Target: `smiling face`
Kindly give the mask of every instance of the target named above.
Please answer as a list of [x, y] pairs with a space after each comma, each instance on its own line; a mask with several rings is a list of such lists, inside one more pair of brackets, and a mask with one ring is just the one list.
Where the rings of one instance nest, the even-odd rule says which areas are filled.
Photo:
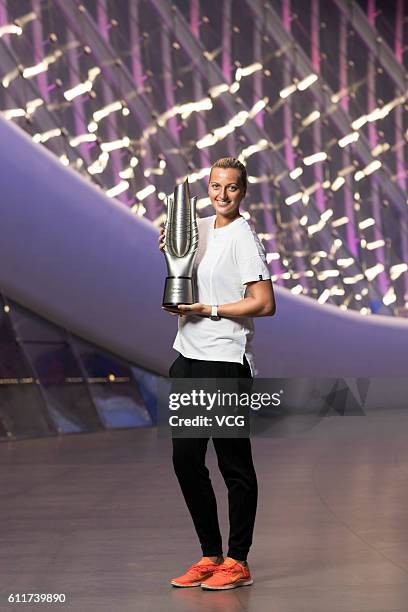
[[208, 193], [212, 204], [215, 210], [218, 219], [222, 222], [230, 222], [239, 216], [239, 204], [245, 195], [245, 191], [240, 172], [237, 168], [222, 168], [214, 167], [212, 170], [208, 187]]

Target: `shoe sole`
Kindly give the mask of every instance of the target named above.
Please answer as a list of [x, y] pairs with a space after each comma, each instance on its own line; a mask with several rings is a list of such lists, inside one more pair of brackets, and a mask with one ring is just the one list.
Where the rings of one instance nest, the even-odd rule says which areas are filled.
[[236, 583], [230, 585], [222, 586], [213, 586], [207, 585], [204, 583], [201, 584], [201, 588], [207, 590], [227, 590], [243, 586], [249, 586], [253, 584], [253, 579], [248, 580], [244, 581], [239, 581]]
[[201, 582], [194, 583], [190, 584], [183, 584], [171, 581], [170, 584], [175, 587], [180, 588], [188, 588], [197, 587], [201, 586]]

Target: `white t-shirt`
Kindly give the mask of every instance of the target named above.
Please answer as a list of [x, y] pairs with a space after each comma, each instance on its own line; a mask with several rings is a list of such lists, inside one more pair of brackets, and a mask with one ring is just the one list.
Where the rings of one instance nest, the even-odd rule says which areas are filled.
[[[240, 217], [224, 227], [214, 229], [216, 215], [204, 218], [197, 219], [199, 234], [199, 245], [194, 267], [196, 279], [196, 301], [210, 305], [219, 305], [237, 301], [244, 297], [246, 289], [245, 284], [252, 281], [266, 280], [271, 277], [267, 266], [265, 251], [257, 235], [244, 218]], [[200, 360], [234, 362], [243, 364], [245, 355], [251, 368], [252, 376], [256, 374], [254, 359], [251, 347], [251, 340], [254, 333], [252, 317], [221, 318], [217, 321], [195, 315], [188, 315], [178, 318], [178, 331], [173, 347], [185, 357]]]

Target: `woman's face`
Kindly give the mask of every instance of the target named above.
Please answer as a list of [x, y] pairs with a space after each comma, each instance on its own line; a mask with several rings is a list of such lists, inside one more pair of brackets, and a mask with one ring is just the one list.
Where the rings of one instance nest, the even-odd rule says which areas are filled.
[[242, 183], [240, 171], [234, 168], [216, 168], [212, 170], [209, 183], [208, 190], [209, 197], [217, 215], [229, 218], [233, 218], [239, 214], [239, 205], [245, 194], [244, 188]]

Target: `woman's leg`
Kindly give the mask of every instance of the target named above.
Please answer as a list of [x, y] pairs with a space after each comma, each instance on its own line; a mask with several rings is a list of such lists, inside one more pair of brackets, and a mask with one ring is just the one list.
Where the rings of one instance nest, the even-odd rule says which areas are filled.
[[236, 560], [242, 561], [246, 560], [252, 541], [256, 512], [258, 491], [257, 480], [252, 458], [250, 438], [212, 438], [217, 456], [218, 464], [228, 490], [230, 533], [228, 543], [228, 556]]
[[218, 522], [217, 505], [215, 496], [209, 475], [209, 471], [205, 465], [205, 460], [208, 438], [173, 438], [173, 466], [185, 500], [190, 513], [201, 545], [203, 556], [217, 556], [222, 555], [222, 540]]
[[[222, 540], [218, 522], [217, 505], [208, 470], [205, 464], [205, 457], [209, 438], [173, 438], [173, 464], [185, 501], [190, 513], [202, 548], [203, 556], [209, 557], [222, 555]], [[169, 373], [170, 378], [192, 378], [191, 360], [180, 355], [171, 366]]]
[[[228, 556], [236, 560], [242, 561], [246, 560], [252, 541], [256, 514], [258, 491], [256, 473], [253, 463], [250, 438], [213, 438], [213, 442], [217, 456], [218, 464], [228, 490], [230, 531], [228, 546]], [[252, 385], [251, 370], [245, 357], [244, 364], [228, 363], [223, 368], [219, 367], [217, 376], [238, 379], [238, 392], [249, 392]]]

